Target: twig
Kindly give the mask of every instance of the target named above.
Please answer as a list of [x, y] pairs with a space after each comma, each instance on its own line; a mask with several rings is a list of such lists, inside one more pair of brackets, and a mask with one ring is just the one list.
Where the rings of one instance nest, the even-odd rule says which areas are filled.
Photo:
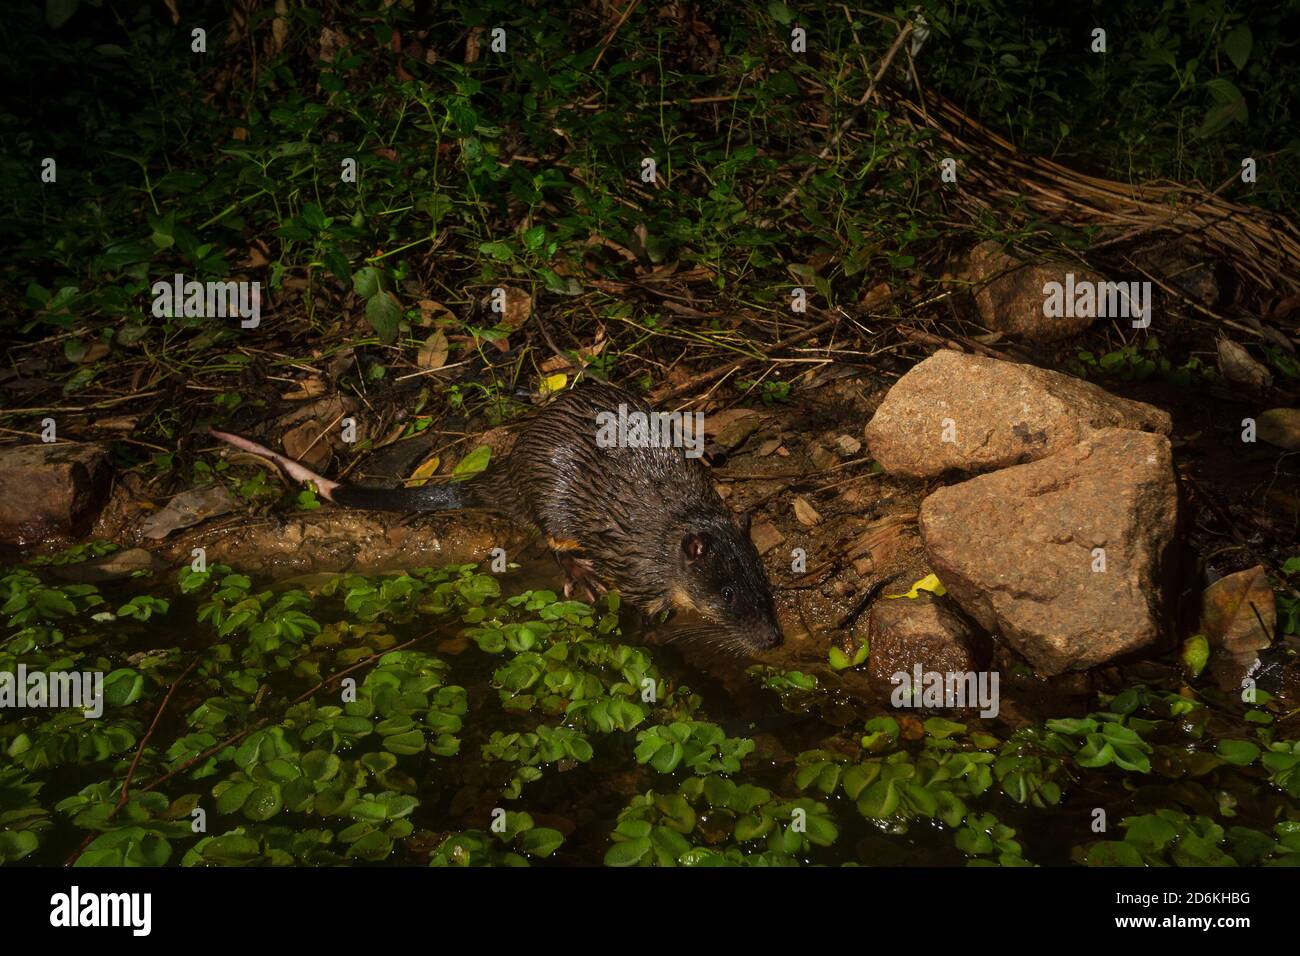
[[[129, 787], [147, 745], [158, 725], [162, 715], [177, 689], [203, 657], [199, 654], [195, 656], [184, 670], [172, 683], [156, 711], [149, 728], [140, 742], [124, 780], [118, 802], [107, 815], [105, 820], [112, 820], [127, 803], [129, 798]], [[72, 866], [98, 834], [91, 832], [65, 862], [65, 866]]]
[[[141, 789], [141, 793], [151, 791], [175, 776], [207, 758], [230, 746], [269, 723], [271, 718], [266, 717], [187, 761], [173, 770], [157, 778]], [[371, 655], [351, 666], [321, 681], [304, 693], [290, 702], [288, 706], [292, 706], [309, 698], [320, 690], [347, 675], [376, 660], [385, 654], [403, 649], [429, 637], [435, 632], [431, 631], [418, 637], [383, 651]]]
[[884, 588], [902, 576], [902, 571], [880, 579], [872, 583], [854, 608], [838, 622], [837, 629], [842, 630], [851, 626], [872, 603]]
[[[654, 392], [651, 397], [653, 403], [662, 404], [693, 392], [702, 385], [726, 376], [757, 359], [745, 359], [731, 365], [725, 365], [694, 377], [686, 382], [665, 392]], [[845, 316], [836, 315], [774, 344], [769, 347], [768, 351], [775, 351], [792, 346], [840, 323]]]
[[67, 407], [56, 406], [10, 409], [0, 409], [0, 416], [49, 413], [77, 413], [97, 410], [113, 406], [136, 399], [148, 397], [162, 393], [162, 389], [131, 394], [85, 406]]
[[597, 56], [592, 65], [593, 72], [598, 67], [604, 55], [620, 29], [634, 10], [639, 4], [640, 0], [630, 0], [620, 18], [604, 39]]
[[202, 656], [197, 654], [187, 667], [172, 683], [156, 711], [153, 721], [141, 741], [123, 782], [121, 793], [117, 805], [109, 816], [116, 814], [127, 802], [129, 798], [129, 787], [146, 746], [153, 735], [157, 727], [163, 713], [179, 686], [195, 667]]

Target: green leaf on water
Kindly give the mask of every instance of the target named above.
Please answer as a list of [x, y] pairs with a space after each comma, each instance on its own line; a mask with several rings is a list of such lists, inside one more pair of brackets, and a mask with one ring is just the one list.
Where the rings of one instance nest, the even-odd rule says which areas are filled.
[[1226, 762], [1238, 766], [1245, 766], [1251, 764], [1259, 757], [1261, 750], [1257, 745], [1249, 741], [1231, 739], [1219, 740], [1216, 753]]

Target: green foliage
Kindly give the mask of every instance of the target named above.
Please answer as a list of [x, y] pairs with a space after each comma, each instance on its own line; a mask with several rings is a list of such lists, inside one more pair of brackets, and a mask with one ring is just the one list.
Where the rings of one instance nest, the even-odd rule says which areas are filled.
[[637, 733], [636, 761], [640, 764], [648, 764], [660, 773], [671, 773], [680, 766], [697, 775], [703, 775], [714, 772], [733, 773], [739, 771], [741, 760], [754, 749], [754, 741], [744, 738], [728, 738], [720, 727], [711, 723], [696, 721], [675, 721], [669, 724], [652, 727]]
[[817, 676], [794, 670], [786, 671], [766, 665], [754, 665], [747, 669], [746, 673], [759, 679], [763, 687], [776, 693], [785, 701], [799, 698], [815, 690], [818, 683]]
[[[724, 777], [713, 774], [688, 778], [674, 795], [651, 791], [635, 798], [620, 814], [604, 859], [608, 866], [733, 866], [794, 865], [815, 847], [829, 847], [837, 841], [840, 832], [827, 805], [804, 798], [786, 800], [773, 796], [769, 790], [748, 784], [738, 785]], [[706, 815], [710, 823], [707, 834], [701, 825]], [[708, 807], [705, 815], [699, 811], [700, 806]]]
[[1203, 815], [1192, 815], [1174, 810], [1160, 810], [1155, 813], [1124, 818], [1120, 824], [1125, 832], [1122, 840], [1100, 841], [1079, 849], [1089, 866], [1148, 866], [1215, 867], [1245, 865], [1300, 866], [1300, 824], [1293, 822], [1277, 823], [1272, 836], [1259, 830], [1238, 826], [1226, 829]]
[[1128, 382], [1146, 380], [1157, 375], [1171, 384], [1183, 386], [1208, 383], [1215, 379], [1217, 373], [1194, 356], [1181, 365], [1175, 366], [1167, 356], [1161, 353], [1161, 344], [1157, 335], [1150, 335], [1139, 344], [1130, 344], [1099, 356], [1088, 350], [1081, 349], [1076, 352], [1074, 359], [1066, 363], [1070, 370], [1081, 377], [1111, 379]]
[[570, 728], [538, 725], [534, 733], [519, 733], [503, 734], [496, 731], [482, 749], [483, 758], [489, 761], [498, 760], [518, 765], [512, 777], [502, 790], [502, 797], [514, 800], [520, 796], [524, 784], [541, 779], [543, 772], [540, 765], [569, 761], [584, 763], [592, 759], [594, 752], [592, 745], [582, 734]]
[[551, 856], [563, 843], [563, 835], [557, 830], [536, 826], [528, 813], [504, 812], [500, 818], [502, 826], [493, 828], [488, 835], [479, 830], [469, 830], [446, 837], [431, 857], [429, 865], [434, 867], [529, 866], [528, 857], [543, 859]]
[[[1239, 172], [1236, 157], [1254, 155], [1255, 144], [1270, 138], [1279, 149], [1295, 150], [1295, 139], [1279, 131], [1295, 119], [1298, 72], [1290, 58], [1282, 58], [1294, 13], [1287, 7], [1235, 7], [1213, 0], [1176, 4], [1138, 1], [1107, 12], [1102, 22], [1087, 7], [1063, 8], [1046, 17], [1041, 10], [999, 0], [957, 5], [940, 0], [921, 4], [932, 32], [924, 51], [929, 81], [978, 117], [1003, 127], [1020, 147], [1077, 165], [1130, 171], [1131, 176], [1219, 183]], [[1106, 52], [1092, 53], [1094, 27], [1106, 29]], [[1269, 189], [1264, 203], [1286, 203], [1281, 189]]]

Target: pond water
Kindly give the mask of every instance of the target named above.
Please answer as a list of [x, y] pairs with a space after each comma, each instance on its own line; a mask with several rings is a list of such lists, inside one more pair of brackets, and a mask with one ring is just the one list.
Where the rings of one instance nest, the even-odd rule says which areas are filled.
[[1117, 676], [1109, 690], [1070, 699], [1003, 683], [1000, 717], [891, 708], [888, 701], [854, 697], [828, 666], [789, 673], [672, 640], [673, 624], [644, 632], [613, 596], [594, 609], [546, 590], [554, 575], [535, 568], [498, 575], [465, 565], [379, 575], [323, 575], [271, 585], [223, 567], [95, 585], [55, 583], [44, 566], [8, 570], [0, 671], [95, 671], [105, 674], [103, 716], [88, 720], [73, 709], [5, 709], [0, 729], [0, 854], [9, 864], [284, 865], [528, 864], [533, 865], [837, 865], [1296, 863], [1300, 856], [1300, 758], [1295, 707], [1261, 690], [1251, 702], [1184, 678], [1175, 662]]

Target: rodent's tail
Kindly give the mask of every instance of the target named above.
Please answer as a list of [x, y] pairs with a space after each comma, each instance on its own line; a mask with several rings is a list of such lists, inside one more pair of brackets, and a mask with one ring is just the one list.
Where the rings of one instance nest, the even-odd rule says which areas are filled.
[[314, 483], [326, 499], [343, 507], [355, 509], [408, 512], [433, 512], [480, 506], [477, 493], [459, 484], [439, 485], [410, 488], [382, 489], [342, 484], [323, 477], [307, 468], [300, 463], [248, 439], [214, 429], [209, 430], [213, 436], [243, 451], [269, 459], [281, 467], [294, 480]]
[[367, 510], [406, 512], [430, 512], [460, 509], [471, 505], [471, 496], [465, 494], [466, 489], [458, 484], [450, 484], [416, 487], [386, 489], [340, 484], [334, 487], [328, 498], [334, 503], [347, 508]]

